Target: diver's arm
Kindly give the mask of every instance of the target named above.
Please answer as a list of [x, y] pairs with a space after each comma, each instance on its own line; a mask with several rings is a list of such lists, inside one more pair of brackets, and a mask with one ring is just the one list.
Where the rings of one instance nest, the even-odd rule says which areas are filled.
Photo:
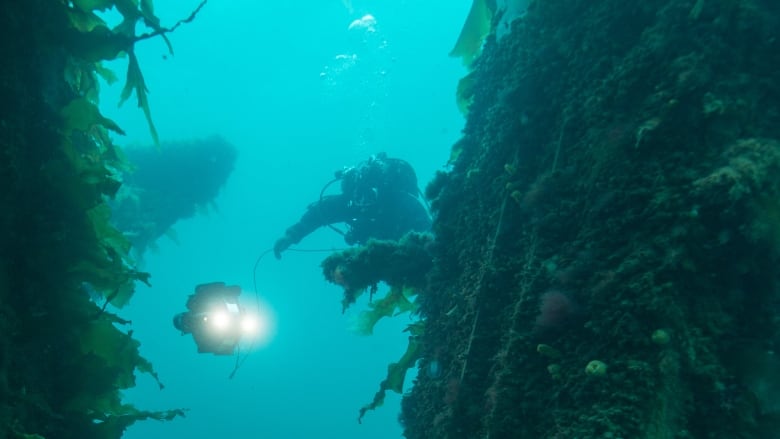
[[305, 237], [320, 227], [340, 222], [344, 222], [349, 220], [349, 200], [344, 194], [326, 196], [309, 206], [298, 222], [287, 229], [286, 234], [291, 240], [292, 244], [296, 244]]
[[274, 247], [274, 253], [278, 259], [283, 251], [292, 244], [296, 244], [318, 228], [327, 225], [342, 222], [350, 221], [349, 198], [343, 194], [335, 195], [322, 197], [319, 201], [311, 204], [298, 222], [288, 228], [284, 236], [277, 241]]

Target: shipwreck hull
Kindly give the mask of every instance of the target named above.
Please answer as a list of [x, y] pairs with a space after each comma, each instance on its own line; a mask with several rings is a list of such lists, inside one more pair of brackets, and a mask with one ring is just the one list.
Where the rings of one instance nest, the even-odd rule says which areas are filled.
[[568, 0], [536, 2], [500, 41], [490, 36], [471, 75], [469, 115], [462, 140], [455, 146], [452, 170], [439, 175], [426, 191], [436, 212], [434, 260], [427, 287], [419, 294], [420, 313], [425, 320], [420, 373], [411, 392], [404, 397], [402, 417], [407, 438], [740, 438], [773, 437], [780, 379], [776, 365], [780, 210], [780, 6], [772, 1], [664, 0], [641, 2]]

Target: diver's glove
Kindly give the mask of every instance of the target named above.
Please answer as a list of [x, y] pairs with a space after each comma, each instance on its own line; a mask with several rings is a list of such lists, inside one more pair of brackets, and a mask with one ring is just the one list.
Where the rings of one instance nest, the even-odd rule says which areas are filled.
[[289, 246], [293, 244], [293, 240], [287, 235], [277, 240], [274, 245], [273, 249], [276, 259], [281, 259], [281, 253], [286, 250]]

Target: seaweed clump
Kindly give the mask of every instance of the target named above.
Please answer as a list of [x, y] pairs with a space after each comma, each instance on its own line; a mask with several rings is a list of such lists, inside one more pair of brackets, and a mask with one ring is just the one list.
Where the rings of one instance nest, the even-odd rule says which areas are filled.
[[[417, 309], [414, 299], [426, 283], [426, 278], [433, 263], [431, 253], [432, 235], [422, 233], [410, 232], [398, 241], [380, 240], [370, 240], [366, 245], [333, 254], [324, 260], [322, 264], [323, 272], [327, 280], [344, 288], [343, 310], [354, 304], [358, 297], [366, 291], [370, 291], [371, 301], [369, 308], [361, 313], [356, 324], [357, 332], [367, 335], [371, 334], [374, 326], [380, 319], [406, 313], [415, 314]], [[419, 340], [424, 331], [424, 321], [415, 321], [405, 329], [410, 335], [407, 349], [399, 361], [389, 364], [387, 376], [382, 382], [372, 401], [360, 409], [358, 420], [360, 422], [367, 411], [372, 410], [383, 404], [386, 392], [390, 390], [400, 394], [403, 388], [406, 372], [416, 364], [420, 357], [421, 348]], [[381, 283], [387, 284], [390, 288], [386, 295], [377, 301], [372, 300]]]
[[[164, 34], [148, 0], [71, 1], [32, 0], [6, 3], [0, 13], [1, 53], [5, 68], [0, 70], [0, 165], [0, 204], [0, 401], [0, 438], [119, 438], [128, 426], [141, 419], [171, 419], [184, 413], [180, 410], [150, 412], [122, 402], [121, 390], [134, 386], [136, 373], [147, 373], [157, 378], [151, 364], [139, 355], [139, 344], [124, 327], [128, 322], [107, 310], [109, 304], [119, 308], [130, 299], [136, 282], [148, 282], [149, 274], [137, 271], [128, 253], [131, 244], [110, 223], [110, 211], [106, 202], [121, 186], [116, 170], [125, 166], [107, 133], [122, 130], [98, 111], [97, 75], [111, 76], [99, 63], [125, 53], [131, 56], [125, 98], [135, 93], [146, 112], [145, 89], [133, 51], [136, 23], [142, 22], [159, 34]], [[110, 29], [94, 12], [115, 7], [125, 19], [116, 29]]]

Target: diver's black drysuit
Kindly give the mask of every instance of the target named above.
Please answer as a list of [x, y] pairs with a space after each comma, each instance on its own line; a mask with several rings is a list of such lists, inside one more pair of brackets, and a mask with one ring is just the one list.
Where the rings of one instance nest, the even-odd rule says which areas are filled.
[[416, 174], [410, 164], [404, 160], [388, 157], [382, 152], [357, 165], [335, 174], [341, 181], [342, 194], [322, 196], [317, 202], [311, 204], [298, 222], [287, 229], [285, 235], [274, 244], [274, 253], [277, 258], [291, 245], [297, 243], [319, 227], [339, 223], [347, 223], [348, 231], [343, 235], [347, 244], [364, 244], [369, 238], [395, 240], [410, 231], [429, 231], [431, 226], [431, 219], [425, 207], [420, 200]]

